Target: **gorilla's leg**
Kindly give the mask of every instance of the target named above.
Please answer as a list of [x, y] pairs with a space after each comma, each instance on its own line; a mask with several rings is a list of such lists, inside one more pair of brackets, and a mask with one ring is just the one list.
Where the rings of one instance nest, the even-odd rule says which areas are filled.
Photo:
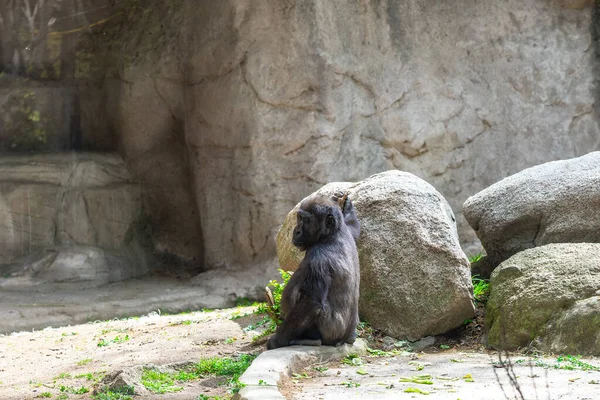
[[[267, 349], [272, 349], [287, 346], [296, 340], [308, 340], [313, 341], [305, 343], [317, 343], [314, 341], [320, 338], [313, 332], [319, 332], [315, 327], [315, 321], [318, 318], [319, 308], [314, 302], [304, 295], [288, 313], [284, 321], [278, 328], [276, 332], [267, 343]], [[304, 336], [308, 333], [309, 337]]]

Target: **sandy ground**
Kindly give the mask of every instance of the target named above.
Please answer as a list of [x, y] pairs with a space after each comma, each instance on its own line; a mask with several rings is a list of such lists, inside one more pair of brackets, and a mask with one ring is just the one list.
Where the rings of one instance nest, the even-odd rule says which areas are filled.
[[[202, 358], [216, 356], [235, 356], [241, 353], [250, 353], [262, 350], [260, 346], [252, 346], [252, 333], [243, 332], [243, 327], [255, 321], [257, 317], [248, 317], [232, 320], [231, 316], [248, 314], [254, 309], [246, 307], [206, 312], [201, 311], [169, 316], [161, 316], [155, 313], [144, 317], [89, 323], [53, 329], [49, 328], [39, 331], [14, 333], [0, 336], [0, 400], [20, 400], [37, 398], [44, 392], [49, 392], [55, 400], [61, 394], [60, 385], [76, 388], [85, 387], [91, 390], [93, 383], [85, 378], [74, 378], [78, 375], [89, 373], [101, 374], [129, 367], [154, 364], [160, 366], [175, 363], [194, 362]], [[208, 396], [227, 395], [228, 389], [218, 384], [218, 379], [212, 379], [183, 383], [184, 390], [176, 394], [142, 396], [146, 399], [196, 399], [201, 393]], [[90, 393], [81, 395], [68, 394], [68, 399], [90, 399]], [[104, 346], [98, 346], [102, 341], [110, 343]]]
[[[600, 372], [556, 369], [552, 367], [556, 362], [557, 357], [546, 357], [539, 359], [516, 355], [511, 355], [510, 359], [513, 364], [513, 376], [518, 384], [520, 393], [511, 382], [505, 368], [498, 366], [498, 353], [472, 352], [460, 352], [449, 350], [430, 354], [422, 353], [409, 354], [392, 357], [362, 357], [363, 365], [352, 366], [337, 362], [320, 365], [312, 365], [296, 375], [296, 379], [288, 382], [281, 389], [288, 399], [300, 400], [327, 399], [410, 399], [419, 398], [428, 399], [461, 400], [482, 399], [488, 400], [513, 399], [544, 399], [593, 400], [600, 399]], [[399, 382], [404, 376], [409, 378], [423, 374], [430, 375], [431, 384], [408, 382]], [[600, 360], [581, 359], [597, 366], [600, 365]], [[409, 388], [421, 390], [427, 393], [406, 392]], [[540, 366], [541, 362], [547, 366]]]

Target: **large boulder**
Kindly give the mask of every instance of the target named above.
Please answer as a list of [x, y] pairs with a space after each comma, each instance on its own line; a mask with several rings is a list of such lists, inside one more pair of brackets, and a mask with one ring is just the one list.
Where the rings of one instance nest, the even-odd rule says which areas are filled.
[[486, 308], [486, 327], [488, 344], [494, 347], [504, 349], [515, 349], [533, 345], [541, 350], [554, 353], [571, 354], [600, 355], [600, 244], [579, 243], [577, 244], [551, 244], [523, 251], [503, 262], [493, 273], [491, 279], [491, 293]]
[[471, 197], [464, 203], [463, 212], [469, 223], [476, 232], [487, 253], [484, 265], [487, 270], [491, 270], [497, 265], [522, 250], [551, 243], [584, 242], [600, 242], [600, 160], [600, 152], [593, 152], [584, 156], [568, 160], [550, 162], [527, 169], [502, 180]]
[[[315, 194], [329, 196], [340, 190], [348, 193], [356, 208], [361, 227], [358, 247], [361, 270], [361, 283], [359, 304], [361, 317], [386, 334], [395, 337], [416, 340], [424, 336], [444, 333], [460, 325], [474, 314], [469, 263], [459, 244], [453, 213], [445, 199], [428, 183], [409, 173], [392, 170], [372, 176], [358, 183], [331, 183], [318, 190]], [[294, 270], [304, 255], [291, 245], [291, 234], [295, 221], [297, 206], [287, 216], [277, 237], [278, 253], [284, 269]]]
[[7, 156], [0, 158], [0, 250], [0, 272], [13, 276], [24, 275], [46, 281], [56, 282], [93, 280], [98, 284], [118, 280], [148, 272], [146, 254], [142, 247], [146, 237], [140, 185], [132, 179], [123, 160], [117, 154], [68, 153], [64, 154], [44, 154], [25, 156]]

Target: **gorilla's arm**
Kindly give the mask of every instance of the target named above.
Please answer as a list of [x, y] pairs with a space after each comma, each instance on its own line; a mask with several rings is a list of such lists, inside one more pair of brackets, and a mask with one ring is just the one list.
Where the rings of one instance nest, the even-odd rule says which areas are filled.
[[350, 199], [347, 198], [344, 205], [343, 211], [344, 221], [346, 225], [349, 229], [354, 239], [355, 243], [357, 243], [360, 233], [361, 227], [359, 222], [357, 216], [355, 209]]

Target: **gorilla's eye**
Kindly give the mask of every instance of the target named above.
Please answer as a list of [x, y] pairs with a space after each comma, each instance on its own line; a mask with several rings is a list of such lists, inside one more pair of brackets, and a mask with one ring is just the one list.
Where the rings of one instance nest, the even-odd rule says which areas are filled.
[[331, 228], [335, 226], [335, 220], [333, 216], [332, 215], [328, 215], [326, 219], [326, 226], [329, 228]]

